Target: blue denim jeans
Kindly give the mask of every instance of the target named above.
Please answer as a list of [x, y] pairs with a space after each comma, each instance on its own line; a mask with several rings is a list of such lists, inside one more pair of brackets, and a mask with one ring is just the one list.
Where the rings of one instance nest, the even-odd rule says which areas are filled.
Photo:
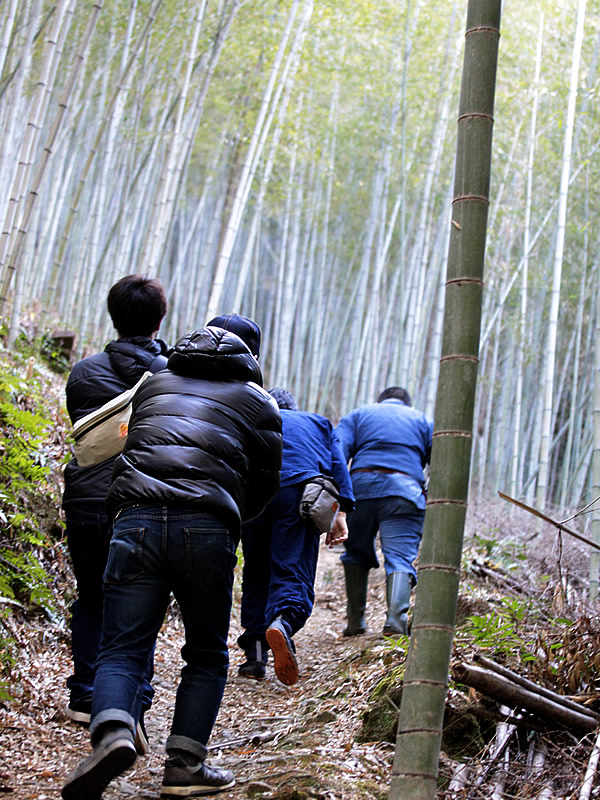
[[236, 541], [219, 517], [192, 509], [157, 507], [137, 507], [124, 512], [115, 520], [104, 584], [105, 601], [103, 634], [94, 683], [91, 735], [105, 722], [122, 721], [133, 730], [140, 713], [144, 669], [164, 619], [172, 592], [181, 610], [185, 633], [185, 643], [181, 652], [185, 662], [176, 696], [174, 715], [167, 747], [186, 750], [202, 758], [219, 709], [226, 681], [228, 666], [227, 639], [231, 607]]
[[[71, 704], [91, 697], [94, 681], [95, 667], [99, 649], [103, 616], [103, 577], [109, 554], [111, 523], [106, 515], [103, 503], [89, 503], [81, 506], [70, 505], [66, 511], [66, 537], [77, 588], [77, 596], [71, 607], [71, 642], [74, 672], [67, 680]], [[154, 692], [150, 683], [153, 672], [153, 657], [148, 662], [145, 680], [142, 690], [142, 706], [144, 710], [150, 707]]]
[[303, 483], [282, 488], [260, 516], [242, 527], [242, 539], [244, 561], [241, 612], [241, 622], [246, 631], [238, 638], [238, 644], [245, 650], [251, 647], [253, 640], [260, 640], [267, 649], [265, 634], [266, 628], [278, 615], [282, 615], [289, 624], [293, 636], [302, 627], [312, 612], [315, 597], [314, 584], [318, 559], [320, 537], [314, 525], [300, 517], [299, 508], [304, 487]]
[[403, 572], [411, 575], [416, 583], [416, 572], [413, 563], [418, 553], [424, 525], [425, 511], [419, 509], [410, 501], [398, 496], [390, 496], [380, 498], [362, 499], [357, 501], [355, 511], [348, 515], [348, 539], [345, 544], [345, 552], [340, 559], [345, 563], [361, 564], [369, 568], [377, 568], [379, 564], [375, 548], [376, 535], [379, 531], [386, 575], [396, 572]]

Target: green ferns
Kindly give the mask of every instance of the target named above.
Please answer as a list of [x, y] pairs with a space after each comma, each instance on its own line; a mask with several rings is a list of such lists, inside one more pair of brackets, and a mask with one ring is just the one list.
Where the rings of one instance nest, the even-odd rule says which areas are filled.
[[[54, 618], [55, 611], [51, 580], [45, 564], [54, 545], [59, 505], [58, 487], [54, 485], [49, 465], [56, 456], [56, 443], [52, 441], [57, 417], [60, 412], [56, 404], [49, 403], [44, 387], [38, 378], [20, 376], [16, 365], [4, 363], [0, 367], [0, 671], [6, 672], [13, 662], [13, 646], [6, 619], [18, 608], [28, 611], [39, 609]], [[0, 696], [5, 693], [0, 682]]]

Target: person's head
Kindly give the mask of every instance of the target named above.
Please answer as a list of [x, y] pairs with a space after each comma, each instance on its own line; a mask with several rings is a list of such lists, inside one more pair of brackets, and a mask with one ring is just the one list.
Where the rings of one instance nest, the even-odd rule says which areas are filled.
[[120, 336], [132, 337], [137, 336], [151, 337], [159, 330], [161, 322], [167, 311], [167, 302], [163, 288], [158, 280], [136, 274], [123, 277], [114, 284], [109, 291], [107, 299], [107, 307], [114, 326]]
[[280, 387], [274, 387], [269, 389], [269, 393], [275, 400], [280, 409], [294, 410], [298, 410], [298, 405], [292, 393], [285, 389]]
[[242, 339], [256, 358], [260, 356], [261, 331], [257, 323], [247, 317], [236, 314], [216, 316], [206, 324], [210, 327], [217, 327], [232, 332]]
[[388, 387], [382, 391], [375, 402], [380, 403], [388, 399], [395, 399], [399, 400], [409, 407], [411, 404], [411, 399], [407, 390], [401, 387], [391, 386], [393, 387]]

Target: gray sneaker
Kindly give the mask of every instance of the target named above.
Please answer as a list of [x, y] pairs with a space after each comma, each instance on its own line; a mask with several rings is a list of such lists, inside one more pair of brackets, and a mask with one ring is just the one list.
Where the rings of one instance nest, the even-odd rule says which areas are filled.
[[212, 767], [203, 762], [192, 765], [187, 765], [182, 758], [176, 756], [167, 759], [161, 791], [161, 797], [191, 797], [212, 794], [231, 788], [235, 783], [234, 774], [229, 770], [225, 770]]
[[91, 755], [79, 763], [73, 772], [68, 777], [62, 789], [61, 795], [66, 800], [100, 800], [105, 789], [112, 780], [133, 765], [136, 758], [136, 753], [133, 736], [127, 727], [116, 727], [107, 731], [95, 746]]

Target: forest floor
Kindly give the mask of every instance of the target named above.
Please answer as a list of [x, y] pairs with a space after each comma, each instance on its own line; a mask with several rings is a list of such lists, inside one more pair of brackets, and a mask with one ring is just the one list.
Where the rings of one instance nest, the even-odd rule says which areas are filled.
[[[384, 691], [383, 701], [391, 718], [374, 727], [366, 725], [379, 686], [403, 668], [407, 639], [385, 640], [379, 634], [383, 622], [385, 587], [383, 569], [371, 573], [368, 616], [369, 635], [344, 639], [345, 596], [339, 552], [321, 548], [314, 613], [296, 638], [301, 674], [299, 684], [289, 688], [278, 682], [270, 665], [263, 683], [238, 677], [237, 668], [243, 657], [238, 647], [240, 586], [237, 578], [229, 643], [232, 664], [221, 710], [211, 739], [209, 757], [213, 764], [234, 770], [237, 785], [219, 796], [226, 798], [278, 798], [282, 800], [366, 800], [387, 798], [391, 777], [397, 693]], [[70, 671], [69, 639], [66, 627], [35, 616], [12, 620], [12, 629], [20, 644], [20, 655], [13, 674], [14, 701], [0, 704], [0, 792], [16, 800], [45, 800], [58, 797], [65, 776], [89, 752], [88, 733], [66, 717], [67, 693], [64, 680]], [[172, 606], [162, 629], [156, 651], [155, 703], [146, 718], [151, 754], [138, 758], [132, 770], [113, 782], [105, 794], [106, 800], [158, 797], [160, 789], [164, 752], [181, 662], [182, 629], [177, 609]], [[543, 776], [554, 780], [555, 798], [578, 797], [593, 737], [538, 724], [522, 728], [512, 743], [512, 755], [507, 774], [513, 788], [498, 796], [528, 798], [541, 796], [541, 773], [532, 774], [532, 752], [542, 744], [547, 753]], [[527, 585], [544, 585], [544, 571], [551, 569], [557, 553], [550, 540], [541, 539], [521, 567], [521, 575], [477, 554], [489, 542], [473, 520], [476, 529], [466, 538], [465, 553], [471, 562], [464, 576], [459, 603], [459, 617], [498, 608]], [[475, 798], [490, 797], [492, 774], [476, 786], [476, 776], [484, 773], [496, 725], [485, 725], [481, 718], [482, 698], [475, 691], [451, 683], [448, 706], [454, 713], [446, 744], [453, 739], [464, 741], [463, 754], [452, 758], [442, 753], [441, 773], [450, 778], [460, 760], [472, 764], [472, 780], [461, 790], [440, 789], [438, 797]], [[576, 588], [586, 561], [578, 545], [559, 554], [570, 585]], [[496, 627], [487, 633], [494, 643], [480, 638], [479, 646], [467, 645], [468, 656], [477, 651], [498, 655], [502, 637]], [[597, 620], [573, 646], [598, 650]], [[531, 637], [531, 622], [522, 619], [521, 637]], [[587, 695], [599, 688], [597, 675], [589, 679]], [[538, 671], [546, 684], [553, 684], [541, 672], [550, 665], [540, 660]], [[542, 635], [550, 641], [553, 635], [546, 622]], [[501, 535], [496, 525], [492, 534], [486, 524], [487, 537]], [[68, 578], [68, 563], [56, 565]], [[462, 653], [454, 653], [453, 660], [465, 658], [464, 645]], [[489, 700], [484, 716], [495, 704]], [[57, 549], [59, 563], [65, 551]]]
[[[229, 640], [231, 666], [223, 702], [209, 746], [209, 760], [236, 773], [236, 787], [217, 796], [234, 800], [257, 798], [284, 800], [383, 800], [389, 793], [399, 699], [408, 639], [386, 640], [380, 635], [385, 609], [385, 578], [382, 568], [371, 572], [367, 621], [371, 632], [362, 637], [344, 638], [345, 590], [339, 551], [321, 547], [314, 612], [296, 638], [301, 679], [293, 688], [280, 684], [269, 664], [266, 681], [258, 682], [238, 677], [237, 666], [243, 659], [235, 640], [239, 634], [240, 568], [237, 572]], [[483, 654], [546, 687], [600, 712], [600, 625], [597, 608], [585, 604], [589, 565], [589, 550], [577, 540], [558, 536], [553, 527], [538, 528], [534, 518], [500, 500], [473, 498], [467, 520], [452, 667]], [[66, 775], [90, 751], [87, 731], [66, 718], [66, 677], [71, 673], [67, 608], [73, 596], [73, 582], [64, 541], [57, 541], [48, 555], [57, 612], [53, 617], [19, 609], [1, 621], [19, 647], [8, 685], [10, 697], [0, 697], [0, 794], [16, 800], [45, 800], [58, 797]], [[440, 798], [501, 798], [579, 798], [596, 732], [580, 732], [525, 713], [502, 758], [493, 759], [498, 741], [500, 703], [451, 678], [440, 762]], [[105, 791], [106, 800], [159, 797], [166, 742], [181, 665], [182, 628], [176, 605], [170, 606], [156, 649], [155, 702], [146, 719], [151, 751]], [[592, 776], [587, 797], [600, 797], [600, 779]], [[461, 789], [458, 778], [463, 761], [467, 767]], [[52, 466], [58, 475], [61, 458]]]
[[[341, 636], [345, 620], [343, 574], [338, 553], [322, 547], [317, 584], [317, 599], [312, 617], [296, 638], [302, 680], [291, 688], [279, 683], [270, 664], [263, 683], [237, 676], [237, 665], [244, 659], [235, 641], [240, 632], [238, 586], [229, 637], [231, 666], [224, 698], [210, 744], [209, 762], [234, 770], [237, 786], [219, 796], [242, 799], [256, 795], [284, 798], [378, 798], [386, 795], [394, 746], [386, 742], [358, 743], [354, 741], [370, 688], [386, 669], [386, 654], [393, 652], [393, 645], [374, 634], [350, 639]], [[17, 800], [43, 800], [57, 797], [66, 775], [89, 750], [87, 732], [64, 715], [68, 697], [64, 679], [70, 674], [69, 641], [65, 631], [38, 620], [14, 628], [22, 643], [21, 655], [13, 677], [20, 694], [17, 701], [0, 709], [0, 791]], [[109, 800], [158, 797], [161, 782], [164, 752], [181, 664], [180, 652], [183, 636], [179, 615], [173, 605], [160, 634], [156, 652], [155, 702], [146, 719], [151, 754], [138, 758], [132, 770], [112, 783], [104, 795]], [[371, 581], [369, 618], [375, 632], [382, 626], [385, 588], [382, 574]], [[366, 649], [371, 653], [364, 664], [360, 660]]]

